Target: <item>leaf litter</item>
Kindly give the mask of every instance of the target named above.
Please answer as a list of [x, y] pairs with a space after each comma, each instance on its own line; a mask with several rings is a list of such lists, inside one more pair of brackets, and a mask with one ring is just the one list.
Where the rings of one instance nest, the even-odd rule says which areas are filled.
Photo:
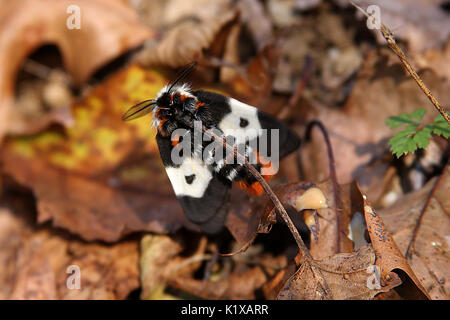
[[[90, 50], [76, 50], [86, 59], [73, 59], [60, 43], [64, 33], [53, 23], [62, 17], [30, 16], [42, 5], [30, 0], [32, 7], [9, 30], [20, 33], [24, 24], [35, 30], [37, 22], [46, 24], [56, 34], [55, 43], [63, 58], [63, 70], [83, 93], [57, 96], [59, 89], [72, 87], [72, 83], [54, 90], [57, 94], [31, 98], [59, 105], [68, 98], [64, 118], [44, 115], [41, 122], [24, 118], [15, 128], [0, 121], [0, 134], [5, 137], [0, 151], [1, 165], [0, 256], [1, 266], [1, 298], [30, 299], [178, 299], [183, 298], [228, 299], [448, 299], [448, 169], [441, 173], [448, 160], [445, 138], [432, 139], [427, 150], [396, 159], [389, 153], [387, 142], [394, 134], [384, 122], [391, 116], [428, 109], [422, 121], [430, 124], [437, 115], [426, 97], [404, 71], [393, 53], [381, 47], [376, 32], [370, 33], [348, 2], [298, 1], [244, 1], [238, 5], [226, 0], [215, 2], [196, 0], [202, 9], [194, 12], [186, 1], [134, 1], [131, 8], [120, 1], [108, 3], [99, 0], [84, 4], [99, 14], [95, 31], [85, 42]], [[282, 162], [280, 172], [270, 184], [306, 245], [299, 248], [267, 196], [252, 199], [234, 189], [232, 206], [226, 223], [227, 231], [214, 237], [202, 235], [187, 221], [166, 179], [148, 118], [125, 124], [119, 119], [128, 106], [153, 96], [172, 78], [167, 66], [175, 68], [194, 60], [202, 62], [195, 80], [200, 86], [232, 96], [282, 118], [302, 136], [311, 120], [320, 121], [328, 132], [336, 166], [333, 174], [323, 138], [314, 129], [310, 139], [305, 139], [300, 151]], [[419, 68], [419, 74], [445, 107], [449, 105], [446, 34], [434, 28], [445, 10], [436, 4], [419, 4], [424, 8], [420, 15], [410, 15], [411, 5], [402, 2], [396, 7], [383, 1], [383, 22], [394, 29]], [[15, 103], [13, 74], [49, 33], [23, 48], [0, 79], [2, 120]], [[145, 47], [116, 69], [94, 86], [86, 80], [108, 62], [145, 42]], [[78, 264], [84, 273], [81, 291], [66, 289], [67, 267]], [[44, 78], [43, 87], [19, 91], [19, 105], [28, 105], [25, 95], [38, 93], [52, 82]], [[112, 33], [101, 32], [119, 18], [129, 21], [126, 28], [112, 28]], [[99, 53], [96, 45], [128, 39]], [[15, 47], [5, 42], [4, 58]], [[118, 15], [105, 14], [105, 5]], [[31, 115], [33, 110], [24, 108], [23, 115]], [[433, 42], [423, 39], [433, 33]], [[257, 22], [245, 15], [258, 16]], [[406, 26], [396, 30], [396, 23]]]

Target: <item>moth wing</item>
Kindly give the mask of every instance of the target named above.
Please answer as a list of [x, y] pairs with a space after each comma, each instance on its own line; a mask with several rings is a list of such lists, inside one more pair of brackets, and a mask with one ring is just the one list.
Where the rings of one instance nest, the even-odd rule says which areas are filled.
[[[225, 135], [233, 135], [237, 144], [259, 137], [260, 129], [266, 129], [269, 131], [272, 129], [279, 129], [279, 154], [281, 158], [291, 153], [298, 148], [300, 144], [300, 140], [297, 134], [283, 123], [274, 117], [261, 111], [254, 107], [234, 99], [216, 93], [199, 90], [194, 93], [200, 101], [208, 105], [209, 112], [216, 123], [218, 128], [222, 130]], [[268, 148], [270, 151], [271, 138], [270, 131], [268, 134]]]
[[[280, 148], [279, 153], [280, 159], [295, 151], [300, 145], [300, 139], [296, 132], [295, 132], [273, 116], [263, 112], [259, 111], [258, 114], [259, 120], [263, 129], [269, 129], [267, 130], [275, 129], [279, 129], [279, 144]], [[269, 134], [269, 144], [271, 143]], [[270, 149], [270, 145], [268, 148]]]
[[163, 137], [158, 133], [156, 138], [163, 163], [175, 193], [185, 213], [189, 220], [200, 226], [201, 229], [207, 233], [217, 233], [223, 226], [228, 212], [231, 183], [220, 177], [212, 169], [212, 168], [196, 157], [184, 157], [181, 164], [176, 164], [172, 161], [171, 154], [173, 148], [170, 137]]

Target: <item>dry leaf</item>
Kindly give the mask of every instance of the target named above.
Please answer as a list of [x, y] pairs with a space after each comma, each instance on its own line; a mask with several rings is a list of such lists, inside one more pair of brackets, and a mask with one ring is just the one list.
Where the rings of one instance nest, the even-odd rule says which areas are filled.
[[141, 240], [141, 252], [140, 263], [142, 291], [141, 296], [142, 299], [160, 299], [165, 297], [163, 293], [167, 279], [171, 272], [173, 271], [175, 266], [180, 264], [180, 260], [175, 258], [183, 249], [180, 243], [170, 237], [163, 235], [146, 235]]
[[[448, 210], [450, 206], [449, 200], [450, 182], [450, 175], [448, 167], [443, 174], [442, 180], [434, 193], [426, 210], [419, 228], [418, 234], [412, 252], [412, 256], [408, 260], [421, 283], [427, 290], [432, 299], [448, 299], [450, 292], [450, 275], [448, 266], [450, 265], [449, 244], [449, 240], [450, 220], [448, 214]], [[405, 254], [412, 237], [418, 218], [435, 183], [437, 178], [434, 178], [422, 189], [406, 195], [389, 208], [378, 211], [380, 215], [393, 234], [394, 241], [396, 242], [401, 252]]]
[[264, 48], [273, 41], [273, 35], [272, 24], [265, 12], [263, 5], [260, 1], [256, 0], [241, 0], [237, 4], [242, 22], [246, 25], [256, 45], [256, 48], [258, 52]]
[[[380, 292], [387, 292], [394, 287], [401, 296], [407, 298], [427, 298], [427, 293], [420, 283], [406, 260], [399, 251], [390, 234], [379, 217], [354, 185], [342, 187], [340, 194], [344, 196], [341, 210], [337, 210], [345, 217], [345, 229], [349, 228], [350, 218], [359, 212], [364, 214], [365, 223], [370, 237], [371, 243], [352, 253], [351, 246], [346, 247], [348, 251], [344, 253], [336, 249], [327, 256], [323, 255], [315, 261], [328, 286], [327, 291], [323, 290], [323, 286], [318, 281], [311, 267], [302, 256], [296, 258], [295, 264], [299, 269], [291, 276], [293, 269], [292, 263], [274, 277], [265, 287], [266, 296], [273, 297], [273, 293], [267, 294], [268, 287], [277, 290], [282, 287], [277, 298], [286, 299], [371, 299]], [[325, 227], [330, 228], [330, 218], [336, 219], [335, 215], [319, 220], [315, 220], [318, 239], [314, 242], [314, 229], [311, 230], [311, 255], [321, 249], [326, 251], [329, 247], [336, 248], [330, 240], [326, 238], [327, 234], [319, 231]], [[283, 192], [279, 196], [284, 205], [291, 205], [301, 191], [310, 189], [312, 185], [292, 184], [282, 187]], [[319, 185], [329, 204], [333, 207], [327, 188], [327, 183]], [[347, 242], [349, 234], [355, 240], [355, 226], [352, 221], [352, 229], [347, 237], [347, 232], [341, 231]], [[326, 209], [318, 209], [318, 216], [321, 217]], [[332, 235], [338, 234], [335, 227], [331, 235], [332, 239], [337, 240]], [[285, 281], [285, 285], [280, 285]]]
[[[47, 228], [34, 228], [33, 217], [29, 208], [18, 207], [14, 208], [4, 207], [3, 203], [0, 212], [0, 217], [2, 232], [0, 236], [0, 275], [0, 298], [5, 299], [123, 299], [139, 286], [138, 253], [138, 242], [132, 240], [118, 243], [113, 246], [93, 243], [89, 244], [69, 236], [61, 232], [53, 231]], [[69, 266], [79, 266], [81, 289], [69, 289], [67, 285], [68, 277], [72, 274], [67, 272]], [[15, 203], [23, 203], [24, 197], [17, 200], [2, 199], [2, 202]]]
[[210, 299], [214, 300], [219, 299], [237, 299], [242, 300], [255, 299], [257, 290], [267, 281], [267, 276], [261, 267], [256, 267], [240, 271], [236, 270], [232, 273], [221, 279], [216, 281], [205, 281], [187, 277], [178, 277], [170, 281], [170, 285], [176, 288], [205, 299]]
[[[385, 226], [381, 217], [377, 215], [375, 211], [370, 205], [365, 196], [363, 194], [364, 216], [365, 220], [373, 248], [377, 258], [375, 263], [380, 269], [380, 281], [382, 286], [388, 285], [392, 282], [396, 282], [398, 277], [402, 278], [403, 285], [395, 290], [400, 291], [402, 296], [412, 299], [429, 299], [429, 295], [417, 278], [408, 262], [398, 248], [392, 236]], [[400, 271], [404, 272], [403, 275]]]
[[200, 60], [203, 56], [204, 51], [217, 44], [217, 37], [222, 30], [236, 17], [236, 11], [231, 8], [229, 0], [212, 1], [198, 0], [188, 2], [181, 0], [168, 1], [161, 20], [165, 25], [163, 30], [164, 34], [160, 42], [156, 42], [153, 40], [147, 43], [146, 48], [136, 56], [138, 62], [144, 65], [165, 65], [173, 67], [178, 67], [183, 66], [191, 62]]
[[443, 48], [432, 49], [425, 52], [421, 55], [418, 55], [415, 59], [420, 67], [424, 69], [429, 68], [446, 80], [447, 84], [450, 82], [450, 37], [445, 46], [441, 47]]
[[2, 26], [0, 30], [0, 63], [2, 67], [0, 71], [0, 128], [0, 138], [8, 129], [8, 115], [13, 111], [15, 78], [19, 69], [25, 58], [42, 45], [50, 43], [56, 45], [61, 53], [65, 67], [75, 84], [80, 84], [84, 81], [98, 68], [124, 52], [139, 45], [146, 39], [152, 36], [152, 32], [138, 21], [137, 14], [121, 1], [91, 0], [80, 0], [75, 4], [80, 7], [81, 17], [81, 29], [70, 29], [66, 27], [66, 22], [70, 15], [66, 9], [75, 3], [69, 0], [29, 0], [11, 1], [3, 0], [0, 4], [2, 8], [0, 15]]
[[[431, 48], [438, 48], [446, 42], [450, 32], [450, 20], [446, 11], [440, 6], [446, 2], [442, 0], [421, 1], [423, 0], [399, 0], [395, 1], [385, 0], [380, 0], [375, 3], [371, 1], [364, 0], [360, 0], [356, 3], [366, 9], [369, 5], [378, 5], [381, 21], [392, 30], [393, 30], [396, 38], [408, 41], [411, 53], [419, 53]], [[385, 40], [377, 29], [373, 29], [380, 43], [385, 44]], [[348, 0], [338, 0], [338, 2], [345, 6], [349, 5]], [[360, 11], [358, 14], [361, 17]]]
[[353, 40], [358, 29], [354, 25], [346, 26], [342, 19], [342, 14], [338, 12], [331, 5], [325, 4], [318, 9], [304, 15], [297, 15], [298, 22], [280, 34], [277, 41], [280, 53], [274, 84], [274, 89], [279, 92], [290, 93], [294, 91], [305, 68], [310, 68], [312, 76], [308, 80], [305, 94], [311, 96], [318, 100], [331, 105], [335, 105], [337, 101], [342, 101], [345, 97], [347, 83], [360, 67], [363, 59], [363, 50]]
[[247, 244], [254, 239], [257, 231], [263, 204], [262, 203], [261, 198], [253, 198], [249, 199], [248, 196], [239, 189], [233, 188], [231, 207], [226, 222], [226, 226], [238, 243], [242, 246]]
[[324, 296], [318, 289], [318, 284], [311, 270], [305, 264], [301, 264], [299, 269], [295, 273], [286, 283], [278, 295], [278, 299], [285, 300], [308, 300], [327, 299], [331, 298], [336, 300], [367, 299], [371, 299], [377, 294], [381, 292], [387, 292], [392, 288], [400, 284], [400, 281], [392, 281], [389, 285], [378, 288], [370, 285], [372, 278], [370, 268], [373, 267], [375, 260], [375, 254], [371, 246], [364, 246], [356, 252], [339, 254], [316, 261], [320, 266], [320, 269], [331, 290], [331, 296]]

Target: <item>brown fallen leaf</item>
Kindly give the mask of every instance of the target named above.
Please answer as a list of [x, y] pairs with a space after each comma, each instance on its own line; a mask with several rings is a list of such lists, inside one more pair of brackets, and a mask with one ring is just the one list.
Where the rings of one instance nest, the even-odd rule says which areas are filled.
[[262, 3], [256, 0], [244, 0], [238, 2], [237, 6], [239, 10], [241, 19], [242, 21], [247, 27], [252, 36], [252, 40], [255, 42], [257, 53], [264, 48], [273, 41], [273, 33], [272, 24], [264, 9], [264, 7]]
[[[1, 198], [0, 218], [2, 231], [0, 235], [0, 298], [5, 299], [124, 299], [139, 286], [138, 251], [138, 241], [130, 240], [111, 245], [92, 243], [88, 244], [65, 233], [45, 228], [38, 228], [34, 226], [33, 216], [30, 206], [5, 206], [4, 203], [24, 203], [24, 197], [14, 200]], [[67, 284], [71, 273], [69, 266], [77, 266], [80, 271], [80, 289], [69, 289]]]
[[285, 268], [284, 268], [279, 271], [266, 282], [262, 287], [262, 291], [265, 298], [271, 300], [275, 300], [282, 289], [288, 281], [295, 273], [298, 269], [300, 262], [301, 254], [297, 254], [295, 258], [287, 264]]
[[251, 243], [254, 239], [258, 230], [258, 226], [262, 209], [263, 202], [261, 198], [251, 198], [250, 201], [246, 194], [235, 188], [232, 191], [232, 200], [230, 211], [226, 222], [226, 226], [238, 243], [242, 246], [244, 246]]
[[[442, 0], [432, 1], [410, 0], [399, 0], [394, 2], [387, 0], [380, 0], [375, 3], [367, 0], [360, 0], [356, 3], [365, 8], [374, 4], [378, 6], [381, 19], [385, 25], [389, 26], [395, 33], [396, 38], [407, 40], [411, 53], [419, 53], [431, 48], [438, 48], [444, 44], [450, 34], [450, 21], [448, 18], [448, 12], [440, 5], [446, 2]], [[386, 42], [378, 33], [376, 29], [376, 36], [380, 43]], [[339, 3], [345, 6], [349, 5], [349, 0], [338, 0]]]
[[70, 106], [74, 99], [74, 96], [70, 88], [71, 86], [68, 76], [60, 65], [50, 68], [38, 62], [40, 57], [46, 55], [50, 55], [55, 60], [59, 61], [57, 53], [48, 46], [43, 49], [24, 62], [23, 69], [17, 77], [17, 84], [15, 89], [16, 95], [14, 112], [10, 113], [8, 132], [9, 135], [16, 135], [33, 134], [38, 133], [53, 124], [59, 124], [65, 127], [73, 124], [73, 118], [71, 113]]
[[277, 298], [281, 300], [306, 300], [329, 299], [331, 298], [336, 300], [371, 299], [377, 294], [381, 292], [386, 292], [401, 283], [399, 279], [391, 282], [387, 285], [382, 287], [371, 286], [371, 276], [370, 267], [373, 267], [376, 258], [373, 250], [371, 246], [366, 246], [353, 253], [343, 253], [315, 261], [320, 265], [321, 271], [331, 290], [332, 296], [323, 296], [318, 289], [317, 283], [310, 269], [306, 267], [300, 262], [300, 267], [290, 279], [285, 284], [279, 293]]
[[0, 138], [8, 131], [8, 117], [14, 106], [14, 96], [15, 78], [19, 69], [25, 58], [42, 45], [50, 43], [55, 44], [61, 52], [65, 68], [75, 84], [81, 84], [98, 68], [129, 49], [139, 46], [144, 40], [152, 36], [152, 32], [138, 21], [137, 14], [122, 1], [88, 0], [78, 1], [76, 5], [80, 8], [81, 16], [81, 29], [70, 29], [66, 27], [66, 22], [70, 15], [66, 10], [73, 2], [66, 0], [29, 0], [13, 1], [1, 0], [0, 21], [2, 25], [0, 29], [0, 64], [3, 66], [0, 71], [0, 128]]
[[141, 297], [143, 299], [150, 299], [154, 298], [158, 299], [163, 293], [165, 282], [165, 275], [169, 263], [182, 249], [181, 245], [168, 236], [152, 235], [146, 235], [141, 240], [141, 252], [140, 263], [142, 288]]
[[419, 217], [436, 182], [437, 177], [430, 181], [422, 189], [404, 196], [392, 206], [378, 212], [393, 234], [393, 238], [402, 253], [406, 254], [409, 245], [412, 240], [414, 228], [419, 225], [418, 233], [410, 252], [412, 256], [407, 259], [421, 283], [432, 299], [448, 299], [450, 292], [450, 275], [448, 267], [450, 263], [449, 246], [449, 240], [450, 220], [448, 215], [449, 203], [450, 174], [448, 168], [443, 173], [442, 180], [434, 191], [423, 215], [423, 220], [419, 222]]
[[[416, 277], [409, 264], [399, 251], [394, 241], [381, 220], [367, 202], [366, 196], [361, 194], [353, 184], [346, 186], [341, 186], [342, 206], [339, 211], [346, 218], [341, 231], [343, 239], [351, 243], [349, 238], [353, 239], [353, 243], [346, 247], [346, 252], [340, 254], [339, 247], [335, 247], [336, 235], [339, 229], [331, 228], [333, 232], [327, 235], [326, 229], [334, 225], [329, 221], [336, 220], [335, 213], [330, 217], [321, 217], [329, 208], [317, 210], [317, 215], [324, 219], [316, 218], [309, 222], [305, 221], [311, 230], [311, 255], [318, 249], [330, 254], [319, 256], [315, 261], [329, 288], [328, 291], [324, 291], [313, 273], [311, 268], [301, 256], [295, 258], [295, 264], [291, 263], [283, 270], [279, 272], [264, 286], [263, 290], [268, 298], [273, 298], [277, 295], [281, 299], [371, 299], [380, 292], [386, 292], [394, 288], [400, 297], [425, 299], [429, 296]], [[298, 184], [285, 185], [276, 191], [285, 206], [294, 206], [299, 194], [303, 197], [313, 188], [319, 185]], [[366, 224], [371, 243], [361, 246], [357, 238], [357, 230], [363, 238], [364, 230], [358, 231], [357, 226], [352, 217], [362, 212], [364, 216], [363, 228]], [[320, 185], [329, 207], [333, 208], [333, 203], [330, 199], [330, 192], [327, 188], [327, 182]], [[353, 244], [361, 248], [353, 252]], [[268, 292], [269, 288], [275, 292]], [[332, 241], [326, 238], [331, 236]], [[329, 247], [336, 248], [330, 251]], [[310, 206], [312, 201], [307, 201]], [[267, 209], [263, 215], [267, 215]]]
[[193, 61], [197, 61], [203, 58], [204, 52], [222, 42], [219, 36], [220, 32], [230, 24], [236, 16], [236, 10], [231, 7], [231, 2], [227, 0], [213, 1], [197, 0], [188, 2], [180, 0], [174, 0], [167, 2], [166, 7], [162, 10], [160, 19], [162, 32], [164, 33], [160, 40], [156, 42], [153, 39], [147, 43], [146, 48], [136, 55], [136, 61], [146, 66], [153, 65], [164, 65], [172, 67], [181, 67]]
[[267, 276], [261, 267], [257, 266], [252, 268], [245, 268], [242, 270], [234, 270], [234, 272], [219, 280], [215, 281], [205, 281], [183, 276], [173, 279], [168, 283], [172, 286], [180, 290], [188, 292], [193, 295], [206, 299], [211, 299], [215, 300], [220, 299], [237, 299], [242, 300], [255, 299], [257, 296], [257, 291], [267, 280]]
[[424, 69], [428, 68], [432, 69], [435, 73], [439, 75], [448, 83], [450, 82], [450, 37], [446, 44], [441, 48], [431, 49], [426, 51], [422, 54], [417, 56], [415, 59], [420, 68]]
[[375, 211], [370, 205], [365, 195], [363, 195], [364, 215], [365, 220], [373, 248], [377, 258], [375, 263], [380, 269], [380, 278], [381, 286], [385, 286], [401, 277], [403, 285], [395, 289], [402, 296], [409, 299], [430, 299], [429, 295], [414, 273], [410, 265], [398, 248], [392, 236], [385, 226], [381, 217], [377, 215]]
[[256, 107], [261, 110], [270, 114], [274, 114], [277, 110], [274, 107], [271, 100], [271, 94], [273, 77], [270, 70], [276, 58], [276, 52], [272, 46], [267, 46], [248, 62], [244, 69], [240, 73], [235, 70], [229, 79], [226, 79], [226, 83], [230, 86], [235, 97], [246, 103]]
[[143, 70], [135, 65], [114, 76], [94, 89], [87, 97], [72, 107], [76, 124], [62, 132], [50, 129], [35, 136], [10, 138], [1, 152], [3, 170], [21, 184], [31, 189], [36, 196], [39, 222], [52, 221], [53, 225], [64, 228], [88, 240], [116, 241], [124, 235], [134, 231], [146, 230], [162, 233], [173, 231], [183, 226], [194, 227], [186, 219], [167, 179], [154, 138], [154, 132], [147, 117], [129, 123], [121, 120], [123, 112], [131, 105], [154, 96], [167, 81], [161, 73], [154, 70]]
[[[186, 256], [180, 254], [185, 248], [183, 239], [177, 235], [172, 237], [164, 235], [156, 235], [150, 234], [145, 236], [141, 240], [141, 255], [140, 259], [141, 281], [142, 292], [141, 293], [141, 299], [149, 299], [153, 300], [166, 299], [173, 299], [172, 296], [164, 292], [169, 280], [175, 278], [185, 275], [189, 275], [199, 268], [201, 264], [204, 260], [210, 259], [210, 255], [204, 254], [207, 243], [207, 237], [201, 237], [195, 250], [192, 255]], [[190, 241], [194, 240], [191, 234]]]
[[70, 254], [70, 265], [75, 265], [79, 266], [81, 273], [81, 290], [71, 290], [66, 287], [67, 274], [63, 277], [58, 274], [59, 282], [59, 294], [61, 299], [125, 299], [131, 292], [139, 287], [138, 250], [138, 245], [137, 241], [125, 241], [112, 246], [97, 244], [85, 244], [77, 242], [70, 243], [68, 250]]
[[[312, 74], [305, 89], [305, 95], [311, 96], [327, 105], [335, 106], [346, 98], [346, 87], [353, 76], [359, 69], [363, 60], [363, 48], [353, 40], [357, 31], [357, 23], [346, 25], [342, 19], [342, 13], [337, 12], [335, 7], [327, 3], [323, 3], [319, 8], [298, 16], [297, 11], [291, 10], [291, 15], [296, 15], [295, 20], [277, 36], [277, 42], [280, 55], [274, 81], [274, 88], [277, 92], [286, 93], [292, 93], [295, 89], [304, 69], [309, 63]], [[289, 3], [293, 5], [296, 1], [281, 1], [280, 4]], [[279, 14], [278, 18], [288, 21]]]

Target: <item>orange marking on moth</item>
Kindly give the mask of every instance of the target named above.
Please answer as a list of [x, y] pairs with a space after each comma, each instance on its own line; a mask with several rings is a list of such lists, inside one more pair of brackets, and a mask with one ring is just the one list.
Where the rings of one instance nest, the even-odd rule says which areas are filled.
[[269, 173], [263, 174], [262, 174], [266, 181], [270, 179], [274, 176], [276, 172], [274, 171], [273, 170], [271, 161], [264, 161], [264, 164], [262, 160], [265, 160], [265, 158], [261, 156], [258, 152], [256, 152], [257, 162], [258, 163], [262, 165], [261, 170], [264, 169], [266, 170], [264, 171], [269, 171]]
[[256, 181], [249, 185], [246, 181], [238, 181], [237, 183], [240, 189], [247, 191], [248, 194], [258, 196], [262, 195], [264, 191], [262, 185], [258, 182]]
[[[264, 190], [261, 184], [257, 181], [256, 181], [249, 185], [245, 180], [243, 181], [237, 181], [238, 185], [242, 190], [246, 190], [248, 194], [253, 195], [259, 196], [263, 194]], [[269, 161], [265, 163], [262, 163], [261, 159], [265, 159], [257, 152], [256, 153], [256, 159], [258, 164], [261, 164], [261, 171], [264, 167], [266, 170], [270, 170], [270, 172], [265, 174], [262, 174], [263, 178], [267, 181], [271, 179], [275, 174], [275, 173], [272, 169], [271, 171], [271, 166], [272, 162]]]
[[176, 133], [171, 141], [172, 146], [175, 146], [179, 144], [179, 141], [180, 135], [177, 134]]
[[162, 127], [163, 125], [166, 121], [166, 119], [161, 119], [161, 120], [158, 126], [158, 131], [162, 133], [163, 131]]
[[254, 182], [247, 188], [247, 192], [254, 195], [259, 196], [263, 194], [264, 190], [262, 186], [259, 182]]
[[197, 109], [205, 105], [205, 103], [203, 102], [199, 102], [197, 103], [195, 108]]
[[180, 101], [183, 102], [184, 102], [184, 100], [188, 97], [185, 95], [180, 95]]
[[155, 115], [157, 119], [162, 120], [163, 120], [164, 116], [163, 117], [160, 113], [161, 110], [160, 109], [156, 111]]

